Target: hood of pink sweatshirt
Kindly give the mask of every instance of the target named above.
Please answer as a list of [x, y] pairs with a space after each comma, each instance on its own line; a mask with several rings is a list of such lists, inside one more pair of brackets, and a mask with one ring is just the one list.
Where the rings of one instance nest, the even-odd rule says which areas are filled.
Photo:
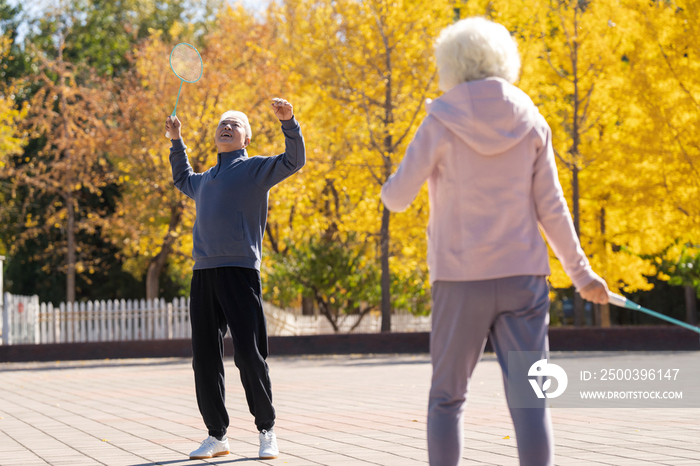
[[426, 103], [428, 114], [433, 116], [466, 144], [480, 154], [487, 156], [503, 153], [518, 144], [531, 130], [539, 112], [529, 96], [515, 86], [500, 78], [493, 78], [463, 83], [455, 87], [434, 101]]
[[551, 129], [530, 98], [518, 88], [497, 77], [460, 84], [428, 105], [428, 115], [416, 132], [399, 167], [382, 187], [382, 200], [389, 210], [402, 211], [414, 200], [427, 179], [430, 210], [428, 229], [428, 259], [431, 281], [474, 281], [520, 275], [550, 275], [549, 254], [541, 233], [545, 234], [564, 269], [579, 290], [596, 278], [577, 237], [558, 177], [555, 157], [551, 143]]

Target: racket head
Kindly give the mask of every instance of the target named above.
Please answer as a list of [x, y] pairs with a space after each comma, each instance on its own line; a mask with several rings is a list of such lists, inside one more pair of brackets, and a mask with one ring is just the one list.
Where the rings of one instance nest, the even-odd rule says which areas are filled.
[[170, 65], [172, 70], [177, 77], [183, 81], [189, 83], [195, 83], [201, 78], [203, 70], [203, 64], [201, 56], [196, 48], [190, 44], [186, 43], [178, 43], [172, 50], [170, 56]]

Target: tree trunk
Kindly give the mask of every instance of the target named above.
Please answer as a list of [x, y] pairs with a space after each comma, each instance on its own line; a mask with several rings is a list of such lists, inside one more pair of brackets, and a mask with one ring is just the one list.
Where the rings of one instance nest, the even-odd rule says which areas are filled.
[[598, 304], [594, 304], [593, 308], [594, 312], [593, 317], [593, 325], [600, 327], [610, 327], [610, 308], [609, 304], [602, 305]]
[[316, 299], [319, 309], [320, 313], [326, 317], [331, 325], [335, 333], [339, 333], [338, 320], [338, 315], [334, 313], [332, 308], [323, 300], [323, 298], [316, 294]]
[[311, 297], [305, 297], [303, 295], [301, 299], [302, 315], [307, 315], [311, 316], [315, 315], [314, 303], [314, 299]]
[[[580, 128], [579, 113], [581, 102], [579, 96], [578, 65], [578, 49], [579, 45], [578, 41], [574, 38], [571, 52], [572, 70], [574, 90], [573, 101], [572, 142], [571, 150], [572, 182], [572, 198], [573, 221], [577, 237], [580, 241], [579, 181], [578, 177], [579, 173], [579, 154], [578, 149], [580, 142]], [[584, 302], [579, 293], [575, 291], [574, 302], [574, 325], [579, 326], [584, 325], [585, 321], [585, 315]], [[574, 30], [578, 32], [578, 4], [574, 10]]]
[[600, 326], [601, 316], [601, 305], [597, 304], [593, 304], [592, 311], [592, 325], [595, 326]]
[[159, 278], [163, 268], [171, 251], [168, 247], [164, 244], [160, 251], [151, 261], [148, 266], [146, 282], [146, 296], [147, 300], [157, 299], [160, 293], [159, 284]]
[[171, 209], [171, 217], [167, 232], [164, 239], [160, 252], [150, 261], [147, 272], [146, 283], [146, 296], [148, 300], [157, 299], [160, 293], [159, 284], [159, 278], [164, 267], [167, 262], [168, 257], [172, 251], [172, 247], [176, 239], [175, 230], [179, 223], [181, 218], [181, 210], [179, 204], [174, 204]]
[[610, 312], [610, 304], [605, 304], [600, 306], [600, 320], [598, 326], [606, 328], [611, 327]]
[[66, 301], [70, 303], [75, 302], [76, 296], [76, 282], [75, 271], [76, 259], [75, 255], [76, 251], [75, 238], [75, 215], [73, 201], [70, 191], [66, 198], [67, 208], [67, 239], [66, 268]]
[[684, 287], [685, 291], [686, 313], [686, 322], [692, 325], [697, 325], [697, 309], [696, 290], [694, 286], [690, 285], [687, 285]]
[[[572, 170], [572, 192], [573, 190], [572, 200], [573, 222], [577, 237], [580, 241], [580, 224], [579, 201], [579, 192], [578, 169], [574, 162]], [[585, 315], [584, 302], [579, 293], [575, 291], [574, 300], [574, 326], [582, 326], [585, 322]]]
[[[67, 235], [66, 272], [66, 301], [70, 303], [75, 302], [76, 286], [75, 268], [76, 262], [75, 251], [76, 253], [75, 234], [75, 214], [73, 200], [73, 183], [71, 170], [72, 168], [71, 151], [67, 149], [63, 153], [67, 161], [68, 171], [64, 184], [67, 188], [64, 198], [67, 209], [67, 225], [66, 229]], [[62, 59], [63, 53], [63, 37], [61, 37], [58, 49], [59, 77], [60, 95], [60, 104], [63, 123], [63, 139], [72, 140], [66, 115], [67, 109], [66, 88], [64, 71]]]
[[[609, 269], [608, 264], [608, 258], [606, 240], [606, 211], [604, 207], [601, 207], [600, 216], [600, 224], [601, 234], [603, 241], [603, 249], [605, 268], [605, 275], [603, 278], [607, 280], [607, 273]], [[607, 328], [611, 326], [610, 315], [610, 304], [605, 304], [603, 305], [599, 305], [598, 318], [596, 325]]]
[[584, 301], [577, 291], [574, 295], [574, 326], [583, 326], [585, 323], [585, 314]]
[[381, 332], [391, 332], [391, 280], [389, 266], [389, 243], [390, 239], [389, 230], [390, 212], [384, 205], [383, 210], [380, 236], [381, 246], [381, 292], [382, 290], [381, 307], [382, 320], [381, 327]]
[[[381, 312], [382, 316], [381, 333], [391, 332], [391, 278], [389, 264], [390, 242], [390, 211], [383, 205], [380, 236], [381, 256]], [[383, 156], [384, 166], [384, 182], [390, 178], [393, 169], [391, 157], [395, 149], [393, 145], [393, 138], [390, 129], [393, 122], [392, 72], [391, 47], [386, 34], [382, 33], [385, 50], [385, 80], [384, 121], [384, 152]]]
[[578, 175], [579, 171], [577, 166], [575, 164], [572, 170], [572, 209], [573, 221], [576, 235], [580, 242], [580, 207], [579, 182]]

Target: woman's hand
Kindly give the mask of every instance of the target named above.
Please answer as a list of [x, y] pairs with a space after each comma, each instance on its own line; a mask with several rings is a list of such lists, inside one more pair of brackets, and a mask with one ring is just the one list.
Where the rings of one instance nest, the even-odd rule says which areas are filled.
[[597, 304], [608, 304], [609, 299], [608, 294], [609, 291], [606, 283], [601, 277], [597, 277], [593, 281], [580, 290], [580, 294], [583, 299]]

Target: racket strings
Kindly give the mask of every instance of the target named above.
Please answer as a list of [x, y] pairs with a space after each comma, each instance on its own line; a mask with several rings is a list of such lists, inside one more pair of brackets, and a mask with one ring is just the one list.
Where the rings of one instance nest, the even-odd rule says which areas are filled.
[[171, 66], [176, 75], [181, 79], [188, 82], [195, 82], [201, 77], [202, 71], [202, 62], [200, 57], [196, 50], [191, 46], [187, 44], [178, 44], [173, 50], [171, 56]]

